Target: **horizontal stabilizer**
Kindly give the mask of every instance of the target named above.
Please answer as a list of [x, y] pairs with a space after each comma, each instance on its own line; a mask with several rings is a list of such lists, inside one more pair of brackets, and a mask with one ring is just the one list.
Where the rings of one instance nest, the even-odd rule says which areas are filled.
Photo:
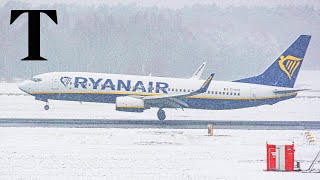
[[286, 89], [284, 90], [275, 90], [274, 93], [277, 94], [282, 94], [293, 93], [301, 91], [311, 90], [309, 89]]

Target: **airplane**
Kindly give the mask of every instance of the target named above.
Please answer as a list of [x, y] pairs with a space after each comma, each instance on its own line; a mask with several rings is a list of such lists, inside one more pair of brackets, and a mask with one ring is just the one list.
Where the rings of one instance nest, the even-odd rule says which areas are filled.
[[36, 100], [44, 101], [46, 104], [43, 109], [49, 110], [49, 100], [58, 100], [88, 102], [109, 103], [114, 103], [116, 111], [135, 112], [142, 112], [147, 109], [154, 108], [158, 108], [157, 116], [159, 120], [165, 120], [166, 116], [164, 108], [187, 108], [217, 110], [236, 109], [260, 106], [263, 105], [272, 105], [276, 103], [296, 97], [299, 91], [303, 91], [308, 89], [293, 88], [295, 83], [307, 49], [311, 38], [311, 35], [301, 35], [290, 47], [275, 60], [273, 64], [260, 75], [228, 82], [229, 81], [213, 81], [213, 73], [205, 80], [201, 80], [200, 77], [206, 65], [205, 61], [190, 78], [172, 78], [148, 76], [143, 76], [116, 74], [95, 73], [85, 72], [54, 72], [37, 75], [19, 85], [19, 89], [35, 97]]

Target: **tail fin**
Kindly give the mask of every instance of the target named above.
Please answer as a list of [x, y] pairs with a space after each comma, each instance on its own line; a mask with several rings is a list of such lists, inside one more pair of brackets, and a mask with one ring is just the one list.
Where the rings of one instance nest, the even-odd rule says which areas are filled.
[[238, 82], [258, 84], [268, 85], [273, 86], [288, 87], [292, 88], [294, 85], [305, 55], [308, 46], [310, 41], [311, 37], [310, 35], [301, 35], [274, 63], [266, 70], [260, 75], [235, 81], [233, 82]]

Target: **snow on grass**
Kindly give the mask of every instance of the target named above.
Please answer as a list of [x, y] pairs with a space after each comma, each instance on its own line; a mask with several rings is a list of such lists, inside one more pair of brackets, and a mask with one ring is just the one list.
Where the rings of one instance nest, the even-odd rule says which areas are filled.
[[[207, 130], [192, 130], [136, 129], [97, 129], [91, 128], [87, 129], [67, 128], [0, 128], [0, 179], [45, 179], [49, 177], [57, 179], [230, 179], [294, 179], [318, 179], [320, 174], [311, 174], [295, 172], [265, 172], [266, 164], [265, 159], [266, 155], [265, 146], [266, 141], [294, 141], [296, 149], [295, 156], [297, 161], [301, 161], [303, 170], [308, 168], [319, 149], [319, 145], [307, 145], [303, 135], [305, 131], [285, 131], [271, 130], [267, 131], [257, 130], [214, 130], [214, 137], [206, 136]], [[320, 131], [311, 131], [314, 136], [320, 137]]]

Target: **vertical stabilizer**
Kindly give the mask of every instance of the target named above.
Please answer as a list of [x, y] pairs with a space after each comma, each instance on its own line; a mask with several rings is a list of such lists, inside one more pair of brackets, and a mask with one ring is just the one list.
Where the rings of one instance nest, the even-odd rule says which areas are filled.
[[243, 79], [235, 81], [236, 82], [250, 83], [257, 84], [268, 85], [273, 86], [288, 87], [292, 88], [294, 85], [299, 72], [301, 66], [303, 62], [305, 54], [309, 44], [311, 37], [310, 35], [301, 35], [285, 52], [281, 54], [271, 66], [260, 75], [258, 76]]

